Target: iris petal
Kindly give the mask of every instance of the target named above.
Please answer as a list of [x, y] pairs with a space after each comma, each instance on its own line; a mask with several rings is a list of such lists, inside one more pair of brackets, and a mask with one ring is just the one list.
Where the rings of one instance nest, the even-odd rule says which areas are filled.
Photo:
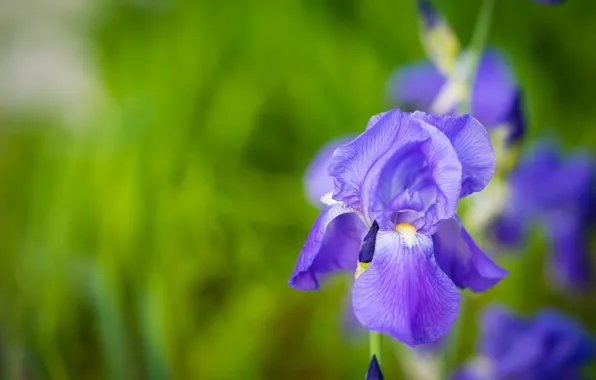
[[588, 240], [585, 231], [585, 227], [577, 214], [568, 212], [560, 212], [549, 216], [545, 222], [548, 233], [546, 234], [552, 248], [552, 255], [551, 266], [557, 281], [561, 284], [570, 288], [580, 289], [588, 285], [591, 277], [591, 267], [588, 249]]
[[580, 371], [580, 367], [594, 356], [594, 348], [588, 333], [575, 321], [553, 310], [545, 309], [532, 318], [523, 318], [502, 307], [492, 306], [484, 312], [481, 331], [482, 341], [481, 340], [482, 353], [491, 360], [496, 377], [500, 379], [576, 379]]
[[[366, 174], [359, 177], [363, 181], [357, 191], [361, 209], [367, 221], [377, 220], [382, 229], [390, 230], [397, 221], [395, 211], [404, 211], [390, 208], [399, 205], [408, 209], [419, 209], [421, 205], [418, 198], [412, 194], [404, 194], [401, 200], [398, 196], [405, 191], [418, 191], [418, 197], [425, 198], [424, 212], [417, 212], [411, 215], [404, 215], [410, 219], [402, 221], [412, 224], [423, 233], [431, 234], [436, 225], [440, 220], [449, 218], [455, 214], [461, 190], [461, 164], [455, 151], [449, 140], [438, 128], [428, 123], [416, 114], [405, 113], [395, 109], [384, 116], [371, 128], [361, 136], [376, 134], [390, 140], [388, 146], [383, 150], [383, 154], [375, 156], [375, 160], [369, 160]], [[340, 151], [349, 147], [352, 153], [356, 151], [355, 140], [336, 151], [336, 158]], [[407, 205], [402, 204], [404, 200], [412, 201]], [[354, 160], [362, 166], [362, 161]], [[352, 163], [351, 167], [360, 168]], [[363, 143], [359, 148], [364, 149]]]
[[[480, 121], [480, 123], [489, 129], [506, 123], [512, 123], [512, 139], [519, 137], [520, 128], [523, 128], [523, 117], [520, 106], [521, 96], [514, 76], [506, 57], [497, 50], [488, 48], [484, 53], [479, 63], [478, 70], [472, 91], [471, 114]], [[441, 92], [448, 86], [446, 78], [437, 67], [431, 61], [421, 61], [400, 67], [393, 73], [388, 83], [388, 98], [395, 104], [405, 108], [426, 111], [431, 111], [431, 107]], [[458, 97], [450, 100], [445, 113], [453, 114], [457, 106], [462, 100]]]
[[484, 311], [481, 329], [482, 338], [481, 345], [483, 353], [491, 359], [495, 366], [495, 372], [502, 378], [512, 377], [517, 378], [532, 378], [524, 376], [540, 365], [543, 354], [542, 333], [536, 329], [532, 328], [531, 322], [518, 317], [507, 309], [497, 306], [491, 306]]
[[354, 310], [357, 317], [364, 326], [371, 330], [387, 334], [411, 346], [432, 342], [445, 334], [454, 322], [459, 312], [460, 296], [455, 286], [435, 262], [431, 238], [417, 233], [413, 245], [408, 246], [399, 233], [382, 231], [377, 235], [377, 249], [371, 265], [354, 283], [352, 294]]
[[548, 357], [543, 360], [544, 364], [540, 366], [541, 374], [549, 374], [571, 370], [573, 367], [578, 368], [593, 357], [595, 353], [594, 343], [589, 334], [578, 322], [552, 309], [544, 309], [536, 317], [536, 324], [547, 337], [545, 344], [548, 351]]
[[[335, 192], [333, 198], [342, 202], [358, 210], [362, 210], [362, 189], [363, 183], [374, 164], [390, 150], [398, 149], [406, 144], [427, 139], [429, 138], [416, 123], [410, 122], [412, 115], [395, 109], [378, 118], [377, 122], [370, 128], [350, 142], [337, 148], [330, 164], [329, 172], [335, 179]], [[365, 213], [365, 218], [370, 225], [373, 220]]]
[[329, 174], [328, 170], [331, 159], [336, 148], [350, 141], [354, 136], [348, 135], [350, 136], [344, 136], [330, 142], [321, 148], [311, 162], [305, 173], [304, 181], [305, 191], [308, 199], [313, 205], [318, 206], [322, 205], [320, 199], [326, 194], [333, 191], [334, 187], [333, 179]]
[[509, 64], [504, 55], [494, 49], [487, 49], [483, 55], [478, 67], [478, 70], [473, 89], [472, 102], [472, 114], [485, 126], [490, 127], [498, 125], [506, 122], [515, 104], [517, 92], [517, 85]]
[[537, 3], [548, 4], [559, 4], [564, 3], [564, 0], [532, 0]]
[[390, 101], [406, 109], [415, 110], [429, 110], [435, 99], [446, 82], [446, 78], [440, 72], [434, 64], [429, 61], [421, 61], [399, 67], [394, 72], [389, 80], [388, 94]]
[[365, 129], [367, 130], [374, 126], [380, 119], [386, 115], [389, 111], [385, 112], [383, 112], [379, 114], [372, 116], [369, 120]]
[[319, 281], [322, 277], [330, 272], [338, 270], [354, 270], [358, 261], [359, 248], [363, 237], [367, 233], [367, 228], [352, 209], [341, 203], [336, 203], [326, 207], [315, 222], [298, 258], [294, 271], [289, 281], [289, 285], [299, 290], [319, 290]]
[[414, 113], [433, 125], [446, 135], [453, 146], [462, 165], [462, 183], [461, 196], [463, 197], [483, 189], [488, 185], [494, 173], [496, 162], [494, 150], [485, 127], [470, 115], [466, 115], [455, 117], [440, 117], [432, 115], [426, 115], [422, 113]]
[[476, 244], [466, 230], [457, 216], [441, 222], [435, 234], [432, 236], [436, 261], [442, 269], [459, 288], [469, 288], [476, 292], [484, 291], [495, 285], [509, 273], [493, 262]]

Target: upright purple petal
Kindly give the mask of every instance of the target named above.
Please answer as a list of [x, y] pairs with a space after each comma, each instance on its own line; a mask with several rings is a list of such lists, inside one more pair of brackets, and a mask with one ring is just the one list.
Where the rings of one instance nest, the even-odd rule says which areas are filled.
[[374, 126], [374, 125], [390, 111], [386, 111], [373, 116], [370, 118], [365, 129], [367, 130]]
[[440, 267], [459, 288], [469, 288], [473, 291], [478, 292], [485, 291], [495, 285], [509, 273], [505, 270], [496, 264], [487, 256], [483, 252], [476, 244], [466, 230], [457, 216], [441, 222], [435, 234], [432, 236], [436, 261]]
[[377, 249], [371, 265], [353, 284], [353, 304], [355, 313], [360, 322], [370, 330], [387, 334], [409, 345], [414, 346], [431, 342], [438, 339], [448, 331], [459, 313], [460, 295], [455, 286], [438, 266], [433, 256], [432, 240], [428, 237], [420, 234], [415, 235], [415, 240], [410, 247], [398, 232], [380, 231], [377, 237]]
[[419, 113], [423, 119], [433, 125], [445, 134], [453, 146], [457, 154], [462, 166], [462, 182], [461, 197], [480, 191], [486, 187], [490, 181], [494, 173], [496, 162], [494, 150], [485, 127], [470, 115], [464, 115], [456, 117], [440, 117], [432, 115], [427, 115]]
[[315, 222], [298, 258], [294, 271], [289, 281], [291, 286], [299, 290], [318, 290], [320, 279], [331, 272], [338, 270], [345, 270], [354, 271], [357, 264], [360, 245], [363, 237], [368, 229], [355, 213], [346, 205], [338, 203], [327, 206], [322, 212]]
[[[343, 202], [358, 210], [362, 210], [362, 189], [363, 183], [375, 163], [386, 155], [389, 151], [393, 151], [408, 144], [423, 141], [429, 138], [424, 132], [418, 123], [410, 123], [411, 114], [404, 113], [396, 109], [386, 113], [378, 119], [374, 125], [350, 142], [336, 149], [329, 168], [329, 174], [335, 178], [335, 192], [333, 198]], [[367, 218], [369, 225], [374, 219]]]
[[[487, 49], [481, 58], [472, 91], [471, 114], [485, 127], [490, 128], [508, 123], [511, 130], [509, 141], [513, 141], [521, 136], [524, 126], [524, 118], [521, 107], [521, 94], [509, 64], [505, 57], [498, 51], [494, 49]], [[388, 82], [388, 97], [391, 102], [403, 108], [428, 112], [447, 83], [447, 79], [435, 64], [429, 61], [421, 61], [399, 67], [391, 76]], [[459, 104], [463, 99], [454, 99], [452, 104]], [[455, 108], [447, 111], [454, 114]]]
[[328, 143], [319, 150], [307, 168], [304, 179], [305, 192], [309, 201], [319, 208], [322, 204], [320, 199], [327, 193], [333, 192], [334, 188], [334, 182], [328, 171], [332, 156], [336, 148], [350, 141], [354, 136], [351, 135], [347, 136], [343, 136]]
[[515, 104], [517, 92], [517, 84], [508, 63], [503, 55], [496, 50], [492, 49], [487, 49], [484, 53], [479, 64], [475, 82], [472, 91], [472, 113], [484, 126], [491, 127], [506, 122]]
[[389, 98], [392, 103], [409, 110], [421, 110], [428, 111], [447, 80], [439, 71], [434, 64], [426, 60], [402, 66], [395, 70], [391, 76], [388, 83], [388, 92]]
[[[379, 156], [371, 164], [365, 175], [358, 192], [361, 209], [368, 221], [377, 220], [382, 229], [388, 230], [393, 229], [395, 223], [410, 223], [425, 233], [431, 233], [438, 221], [451, 217], [456, 211], [461, 189], [461, 164], [449, 139], [437, 128], [415, 114], [404, 113], [396, 109], [389, 112], [372, 127], [363, 133], [361, 137], [389, 130], [392, 144]], [[358, 139], [336, 151], [337, 153], [355, 143]], [[391, 116], [395, 114], [402, 117]]]

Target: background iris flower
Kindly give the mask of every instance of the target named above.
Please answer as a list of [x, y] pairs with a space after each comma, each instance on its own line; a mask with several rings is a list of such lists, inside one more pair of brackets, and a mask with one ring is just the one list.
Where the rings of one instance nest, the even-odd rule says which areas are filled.
[[[0, 1], [0, 179], [0, 379], [204, 379], [363, 380], [371, 357], [365, 341], [346, 340], [337, 318], [350, 290], [356, 264], [342, 276], [324, 283], [316, 294], [299, 292], [285, 285], [313, 221], [319, 213], [303, 196], [304, 171], [317, 148], [334, 136], [362, 132], [368, 118], [385, 108], [387, 81], [393, 69], [425, 57], [418, 35], [415, 1], [329, 1], [306, 0], [262, 1], [82, 0]], [[435, 31], [446, 31], [449, 23], [457, 34], [433, 34], [428, 57], [444, 77], [451, 77], [469, 47], [485, 3], [494, 5], [486, 41], [509, 58], [528, 116], [527, 146], [545, 133], [570, 151], [580, 146], [593, 153], [596, 148], [596, 69], [596, 49], [590, 49], [589, 36], [596, 34], [596, 2], [574, 0], [559, 6], [537, 4], [529, 0], [432, 0], [445, 17], [434, 17]], [[512, 274], [482, 295], [464, 291], [458, 321], [444, 338], [445, 355], [439, 352], [433, 372], [449, 373], [473, 352], [476, 312], [487, 302], [499, 300], [524, 313], [547, 306], [560, 308], [596, 332], [595, 286], [580, 292], [560, 292], [551, 287], [554, 276], [545, 277], [542, 263], [550, 251], [529, 233], [522, 255], [494, 256]], [[507, 189], [498, 140], [507, 131], [498, 128], [490, 133], [497, 156], [497, 171], [486, 189], [462, 200], [457, 214], [478, 246], [498, 253], [483, 234], [488, 209], [502, 210], [496, 179]], [[383, 336], [382, 367], [386, 379], [431, 380], [409, 374], [405, 344]], [[585, 374], [596, 375], [596, 359]], [[445, 62], [436, 61], [442, 53], [452, 51]]]
[[593, 342], [586, 331], [576, 321], [554, 310], [544, 309], [531, 318], [524, 318], [503, 307], [493, 306], [486, 309], [482, 317], [478, 357], [468, 363], [454, 376], [452, 380], [555, 380], [564, 379], [569, 380], [580, 379], [581, 368], [594, 356]]
[[560, 4], [564, 2], [566, 0], [533, 0], [534, 2], [546, 4]]
[[528, 151], [521, 159], [518, 165], [509, 175], [509, 199], [506, 203], [506, 207], [493, 223], [493, 232], [498, 244], [505, 247], [520, 247], [528, 238], [532, 226], [538, 224], [543, 229], [550, 251], [550, 268], [556, 281], [563, 285], [577, 288], [588, 284], [592, 273], [589, 251], [589, 229], [593, 222], [594, 191], [594, 167], [592, 158], [587, 154], [579, 152], [564, 156], [553, 142], [541, 142]]
[[[289, 284], [299, 290], [317, 290], [320, 280], [335, 270], [355, 271], [360, 261], [352, 294], [354, 310], [359, 321], [370, 330], [383, 332], [411, 346], [431, 342], [445, 334], [458, 315], [460, 296], [455, 285], [485, 291], [508, 273], [492, 262], [474, 243], [455, 214], [460, 198], [483, 189], [489, 182], [495, 167], [494, 153], [485, 128], [472, 117], [438, 117], [418, 112], [413, 114], [402, 112], [397, 109], [372, 117], [364, 133], [335, 149], [327, 172], [334, 179], [335, 189], [330, 204], [322, 211], [306, 241]], [[364, 237], [364, 247], [373, 243], [372, 261], [359, 259], [360, 247]], [[327, 155], [322, 154], [318, 158], [326, 160]]]
[[[435, 9], [429, 1], [418, 0], [422, 21], [422, 39], [428, 54], [428, 59], [398, 67], [391, 76], [388, 85], [388, 96], [391, 103], [409, 110], [417, 110], [442, 114], [455, 114], [457, 108], [466, 100], [467, 84], [462, 82], [467, 74], [467, 52], [460, 52], [457, 38], [445, 20]], [[502, 53], [492, 47], [486, 50], [481, 58], [471, 86], [470, 113], [487, 128], [504, 127], [508, 129], [507, 141], [514, 142], [521, 138], [525, 130], [525, 120], [522, 111], [522, 94], [508, 61]]]

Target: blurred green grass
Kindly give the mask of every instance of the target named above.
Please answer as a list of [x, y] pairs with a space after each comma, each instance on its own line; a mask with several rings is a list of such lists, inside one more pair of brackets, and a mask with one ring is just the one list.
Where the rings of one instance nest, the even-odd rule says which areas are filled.
[[[396, 65], [422, 57], [414, 2], [381, 2], [285, 0], [278, 2], [97, 2], [105, 8], [88, 28], [99, 53], [102, 82], [109, 97], [77, 128], [66, 128], [42, 115], [1, 116], [0, 141], [0, 258], [0, 341], [3, 378], [102, 379], [146, 378], [151, 379], [361, 379], [368, 363], [366, 340], [351, 339], [341, 326], [341, 311], [346, 301], [347, 281], [334, 281], [317, 294], [298, 293], [285, 285], [317, 210], [303, 196], [302, 173], [315, 151], [330, 138], [361, 130], [370, 116], [385, 109], [385, 81]], [[596, 51], [588, 48], [586, 38], [596, 31], [596, 5], [577, 1], [556, 9], [524, 1], [498, 1], [491, 41], [509, 53], [526, 94], [530, 121], [530, 139], [546, 133], [560, 138], [567, 147], [596, 148], [593, 85], [596, 81]], [[584, 299], [567, 300], [548, 287], [542, 276], [543, 255], [535, 254], [507, 263], [513, 274], [500, 286], [477, 299], [478, 305], [495, 298], [530, 312], [546, 302], [580, 312], [587, 324], [593, 315]], [[479, 4], [471, 0], [453, 2], [437, 0], [463, 41], [468, 41]], [[397, 361], [385, 359], [384, 370], [389, 374], [398, 374]], [[461, 358], [472, 350], [474, 331], [470, 328]]]

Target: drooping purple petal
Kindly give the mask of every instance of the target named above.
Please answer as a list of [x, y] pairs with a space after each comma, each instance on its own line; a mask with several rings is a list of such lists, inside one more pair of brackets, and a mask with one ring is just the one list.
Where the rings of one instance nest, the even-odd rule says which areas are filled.
[[447, 80], [439, 71], [434, 64], [426, 60], [402, 66], [395, 70], [391, 76], [388, 83], [388, 95], [391, 102], [409, 110], [421, 110], [428, 111]]
[[457, 216], [440, 222], [436, 233], [432, 236], [436, 261], [440, 267], [459, 288], [469, 288], [473, 291], [478, 292], [484, 291], [495, 285], [509, 273], [506, 270], [500, 267], [489, 258], [476, 244], [466, 230]]
[[350, 207], [340, 203], [327, 206], [321, 213], [315, 222], [298, 258], [294, 271], [289, 281], [289, 285], [299, 290], [318, 290], [320, 279], [332, 271], [341, 270], [354, 271], [358, 261], [358, 255], [361, 242], [368, 229]]
[[485, 127], [470, 115], [464, 115], [456, 117], [440, 117], [432, 115], [426, 115], [422, 113], [416, 113], [426, 121], [433, 125], [444, 133], [450, 141], [454, 148], [462, 165], [462, 182], [461, 197], [477, 192], [485, 188], [493, 176], [496, 163], [495, 153], [489, 137]]
[[477, 73], [472, 92], [472, 113], [481, 123], [487, 127], [495, 126], [506, 122], [515, 104], [517, 92], [517, 85], [515, 79], [508, 63], [503, 55], [494, 49], [486, 49], [479, 64]]
[[543, 355], [542, 336], [540, 331], [533, 329], [530, 321], [518, 317], [510, 311], [502, 307], [493, 306], [486, 308], [482, 316], [481, 333], [481, 352], [492, 361], [495, 373], [501, 378], [531, 378], [523, 376], [532, 372], [540, 362]]
[[343, 136], [326, 144], [319, 150], [307, 168], [304, 179], [305, 192], [309, 201], [317, 207], [321, 207], [321, 197], [328, 193], [333, 192], [334, 188], [333, 178], [329, 174], [328, 169], [333, 154], [336, 148], [350, 141], [354, 136], [350, 135], [348, 136]]
[[547, 233], [545, 233], [552, 249], [551, 272], [554, 273], [556, 281], [566, 287], [574, 289], [580, 289], [588, 285], [592, 274], [590, 258], [588, 250], [589, 243], [582, 220], [577, 214], [566, 212], [560, 212], [551, 215], [545, 220]]
[[387, 334], [398, 340], [412, 346], [428, 343], [440, 338], [447, 332], [455, 320], [459, 312], [460, 296], [454, 284], [437, 265], [433, 256], [432, 240], [425, 235], [417, 234], [411, 247], [398, 232], [380, 231], [377, 237], [377, 249], [372, 263], [353, 284], [353, 304], [355, 313], [360, 322], [370, 330]]

